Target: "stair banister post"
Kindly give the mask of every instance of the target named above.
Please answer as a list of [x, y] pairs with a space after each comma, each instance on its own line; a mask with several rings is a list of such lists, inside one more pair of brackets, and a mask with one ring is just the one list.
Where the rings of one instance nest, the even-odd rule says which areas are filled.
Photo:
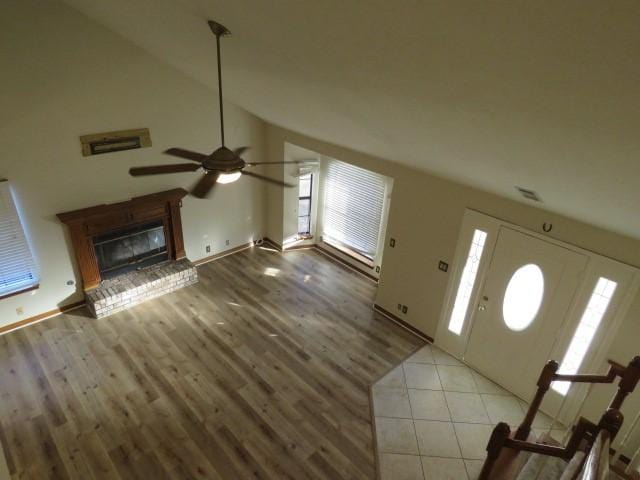
[[635, 356], [625, 369], [618, 386], [618, 390], [611, 402], [608, 408], [611, 409], [620, 410], [625, 399], [629, 394], [633, 392], [640, 380], [640, 356]]
[[538, 389], [529, 407], [527, 414], [521, 424], [518, 428], [515, 435], [515, 439], [520, 440], [526, 440], [530, 433], [532, 424], [545, 395], [549, 388], [559, 368], [559, 364], [554, 359], [547, 362], [540, 375], [537, 384]]
[[486, 448], [487, 454], [481, 471], [478, 477], [478, 480], [490, 480], [493, 468], [503, 448], [511, 433], [509, 425], [503, 422], [497, 424], [492, 433]]
[[624, 421], [624, 417], [622, 413], [618, 410], [609, 408], [603, 415], [600, 421], [597, 426], [597, 431], [603, 430], [607, 430], [609, 432], [611, 439], [611, 443], [615, 439]]

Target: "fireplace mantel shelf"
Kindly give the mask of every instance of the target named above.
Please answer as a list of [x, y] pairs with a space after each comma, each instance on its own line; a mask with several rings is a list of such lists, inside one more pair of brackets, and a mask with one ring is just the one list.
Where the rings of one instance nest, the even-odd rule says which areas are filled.
[[152, 221], [161, 220], [164, 226], [169, 259], [178, 260], [185, 257], [180, 210], [182, 198], [187, 194], [186, 190], [179, 188], [152, 194], [133, 198], [127, 201], [110, 204], [105, 204], [57, 214], [58, 218], [69, 227], [76, 258], [83, 282], [83, 287], [85, 291], [95, 288], [101, 283], [101, 278], [93, 242], [93, 237], [128, 227]]

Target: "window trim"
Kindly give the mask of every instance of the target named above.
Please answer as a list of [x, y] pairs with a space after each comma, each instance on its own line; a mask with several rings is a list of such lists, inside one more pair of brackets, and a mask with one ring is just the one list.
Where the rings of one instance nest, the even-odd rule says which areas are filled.
[[[33, 283], [26, 283], [20, 286], [16, 286], [15, 290], [0, 291], [0, 300], [31, 291], [37, 290], [40, 286], [40, 270], [25, 230], [24, 223], [22, 219], [8, 179], [4, 178], [0, 178], [0, 194], [6, 199], [7, 217], [8, 221], [16, 224], [14, 231], [16, 235], [15, 239], [20, 241], [15, 244], [25, 249], [23, 259], [28, 261], [29, 272]], [[1, 279], [0, 283], [5, 283]]]
[[34, 285], [27, 287], [21, 289], [16, 291], [10, 292], [3, 294], [0, 295], [0, 300], [1, 300], [14, 296], [36, 290], [40, 288], [40, 286], [39, 282]]
[[369, 268], [373, 268], [375, 265], [374, 259], [370, 258], [351, 248], [339, 241], [327, 236], [323, 236], [322, 239], [323, 243], [339, 251], [343, 254], [348, 256], [352, 259], [364, 265]]
[[[298, 178], [298, 189], [299, 187], [300, 179], [304, 176], [309, 175], [310, 186], [309, 187], [309, 196], [300, 196], [300, 190], [298, 190], [298, 227], [299, 225], [300, 218], [304, 217], [308, 218], [308, 232], [300, 232], [298, 228], [298, 233], [297, 231], [298, 238], [308, 239], [312, 238], [312, 220], [313, 188], [314, 184], [313, 179], [314, 175], [312, 171], [303, 175]], [[309, 200], [309, 215], [300, 215], [299, 206], [301, 200]]]
[[[483, 226], [474, 226], [466, 248], [466, 255], [464, 258], [464, 263], [460, 263], [460, 272], [453, 288], [451, 308], [448, 316], [447, 329], [449, 333], [460, 337], [467, 327], [470, 314], [470, 306], [479, 285], [483, 280], [483, 278], [478, 278], [481, 268], [489, 235], [488, 229]], [[473, 269], [473, 257], [477, 254], [477, 263], [475, 271]], [[462, 282], [469, 281], [466, 285]]]
[[[595, 282], [589, 282], [594, 286], [590, 289], [590, 293], [581, 309], [576, 322], [572, 327], [568, 343], [564, 349], [558, 372], [561, 374], [566, 374], [571, 375], [580, 373], [580, 369], [588, 362], [590, 356], [602, 346], [597, 344], [598, 340], [597, 336], [602, 330], [603, 323], [607, 322], [608, 316], [612, 310], [612, 305], [619, 289], [619, 282], [606, 276], [598, 274]], [[586, 348], [582, 352], [575, 368], [571, 368], [570, 354], [575, 352], [580, 349], [579, 341], [580, 333], [584, 333], [584, 329], [589, 328], [588, 322], [588, 318], [590, 314], [595, 308], [598, 296], [604, 299], [604, 308], [600, 314], [591, 336], [586, 343]], [[570, 382], [558, 381], [553, 381], [550, 388], [556, 393], [564, 397], [567, 396], [572, 386]], [[602, 282], [613, 284], [609, 297], [602, 295], [598, 290]]]

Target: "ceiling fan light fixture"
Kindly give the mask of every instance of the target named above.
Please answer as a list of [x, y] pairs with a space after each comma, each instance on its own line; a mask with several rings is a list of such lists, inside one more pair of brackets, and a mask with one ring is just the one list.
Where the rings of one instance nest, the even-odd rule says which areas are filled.
[[237, 172], [227, 173], [223, 173], [219, 175], [216, 181], [221, 184], [226, 184], [234, 182], [238, 180], [241, 176], [241, 171], [235, 171]]
[[220, 48], [220, 38], [231, 33], [226, 27], [214, 21], [207, 22], [211, 30], [216, 37], [216, 50], [218, 86], [218, 96], [220, 127], [221, 146], [208, 155], [189, 150], [183, 148], [173, 147], [164, 151], [165, 154], [188, 160], [194, 163], [187, 163], [167, 165], [157, 165], [145, 167], [134, 167], [129, 170], [131, 176], [138, 176], [175, 173], [189, 171], [194, 172], [201, 169], [205, 172], [193, 187], [190, 192], [194, 197], [203, 199], [207, 197], [211, 190], [217, 183], [226, 184], [235, 182], [244, 174], [275, 185], [292, 188], [297, 185], [278, 180], [249, 171], [242, 171], [246, 166], [296, 164], [301, 164], [301, 161], [286, 161], [246, 162], [240, 157], [249, 147], [244, 146], [231, 150], [225, 146], [223, 101], [222, 86], [222, 70]]

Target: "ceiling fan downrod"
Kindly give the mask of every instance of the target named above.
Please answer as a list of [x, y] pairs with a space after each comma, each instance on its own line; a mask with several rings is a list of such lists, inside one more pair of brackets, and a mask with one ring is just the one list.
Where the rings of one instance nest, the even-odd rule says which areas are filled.
[[249, 147], [240, 147], [230, 150], [225, 145], [221, 55], [220, 37], [231, 34], [228, 29], [215, 21], [209, 20], [208, 25], [216, 37], [217, 65], [219, 97], [220, 128], [222, 145], [209, 154], [205, 154], [178, 147], [173, 147], [164, 151], [165, 154], [192, 161], [192, 163], [135, 167], [129, 169], [130, 176], [142, 176], [193, 171], [204, 169], [204, 173], [199, 180], [191, 189], [190, 193], [197, 198], [206, 198], [217, 183], [230, 183], [236, 181], [243, 175], [252, 177], [283, 187], [292, 187], [296, 185], [255, 173], [244, 168], [265, 165], [301, 164], [301, 161], [288, 161], [246, 162], [241, 158], [242, 154], [247, 151]]
[[225, 147], [224, 122], [223, 104], [222, 81], [221, 54], [220, 41], [222, 36], [230, 35], [230, 31], [222, 25], [210, 19], [208, 22], [210, 28], [216, 37], [217, 57], [218, 88], [219, 92], [219, 105], [220, 119], [221, 141], [222, 146]]

